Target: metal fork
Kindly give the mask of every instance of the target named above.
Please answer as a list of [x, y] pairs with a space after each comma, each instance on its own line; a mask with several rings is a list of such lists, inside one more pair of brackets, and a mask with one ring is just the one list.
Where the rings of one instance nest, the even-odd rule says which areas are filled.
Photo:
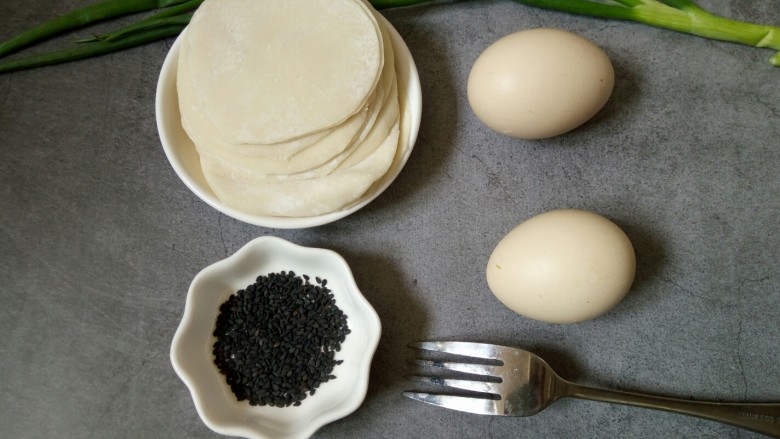
[[[414, 348], [448, 354], [471, 357], [470, 362], [449, 362], [437, 360], [411, 360], [414, 365], [481, 376], [480, 380], [447, 378], [439, 376], [408, 376], [410, 380], [485, 394], [473, 396], [407, 391], [402, 394], [412, 399], [454, 410], [485, 415], [512, 416], [529, 416], [539, 412], [561, 398], [569, 397], [635, 406], [684, 414], [721, 422], [776, 437], [780, 437], [780, 403], [735, 403], [701, 402], [588, 387], [567, 381], [559, 377], [544, 360], [532, 353], [521, 349], [482, 343], [429, 341], [409, 344]], [[476, 364], [475, 360], [480, 360], [482, 364]]]

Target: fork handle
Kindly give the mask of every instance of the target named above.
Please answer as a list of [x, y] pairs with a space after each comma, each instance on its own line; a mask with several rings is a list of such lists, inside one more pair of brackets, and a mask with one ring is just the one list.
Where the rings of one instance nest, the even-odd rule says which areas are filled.
[[671, 398], [596, 388], [579, 385], [574, 383], [566, 382], [566, 392], [561, 392], [567, 396], [583, 399], [627, 405], [660, 410], [689, 415], [725, 423], [775, 437], [780, 437], [780, 403], [732, 403], [704, 402]]

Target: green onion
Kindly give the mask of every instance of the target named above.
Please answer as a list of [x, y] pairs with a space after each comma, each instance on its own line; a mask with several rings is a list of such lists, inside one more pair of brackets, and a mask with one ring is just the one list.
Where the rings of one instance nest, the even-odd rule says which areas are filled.
[[102, 41], [118, 41], [130, 35], [144, 33], [153, 29], [164, 27], [177, 26], [182, 29], [188, 24], [192, 16], [192, 12], [187, 14], [182, 14], [169, 17], [161, 17], [153, 16], [128, 26], [122, 28], [107, 34], [97, 35], [87, 39], [79, 40], [76, 42], [83, 43], [90, 43]]
[[10, 39], [0, 43], [0, 58], [11, 53], [66, 31], [76, 29], [86, 25], [109, 19], [157, 8], [161, 8], [175, 5], [186, 0], [104, 0], [104, 1], [76, 9], [66, 14], [28, 30]]
[[132, 33], [141, 31], [170, 24], [181, 24], [186, 26], [193, 14], [189, 12], [196, 9], [204, 0], [187, 0], [182, 3], [170, 7], [162, 11], [130, 25], [107, 34], [97, 35], [88, 39], [80, 40], [77, 42], [90, 42], [102, 40], [116, 40]]
[[370, 2], [374, 8], [379, 9], [385, 9], [401, 7], [412, 6], [419, 4], [431, 2], [433, 0], [370, 0]]
[[[628, 20], [707, 38], [758, 47], [765, 47], [780, 51], [780, 33], [780, 27], [756, 24], [727, 19], [713, 14], [704, 10], [691, 0], [614, 0], [613, 4], [600, 3], [595, 0], [513, 0], [519, 3], [537, 7], [609, 19]], [[769, 58], [769, 63], [780, 67], [780, 52]]]
[[[79, 46], [41, 55], [0, 62], [0, 73], [66, 62], [116, 51], [177, 35], [188, 24], [194, 10], [201, 4], [203, 0], [105, 0], [83, 7], [35, 27], [0, 44], [0, 58], [63, 32], [72, 30], [101, 21], [126, 15], [155, 10], [159, 11], [132, 24], [106, 34], [93, 36], [79, 41]], [[776, 66], [780, 66], [780, 27], [763, 25], [732, 20], [715, 15], [701, 8], [693, 0], [513, 0], [518, 3], [536, 7], [595, 17], [630, 21], [713, 39], [779, 50], [769, 61]], [[430, 2], [434, 0], [370, 0], [371, 4], [378, 9], [410, 6]]]
[[140, 33], [132, 34], [118, 40], [106, 41], [99, 41], [76, 46], [72, 48], [50, 53], [32, 56], [0, 63], [0, 73], [4, 73], [83, 59], [117, 51], [170, 37], [177, 35], [183, 30], [184, 26], [177, 26], [173, 25], [153, 29]]

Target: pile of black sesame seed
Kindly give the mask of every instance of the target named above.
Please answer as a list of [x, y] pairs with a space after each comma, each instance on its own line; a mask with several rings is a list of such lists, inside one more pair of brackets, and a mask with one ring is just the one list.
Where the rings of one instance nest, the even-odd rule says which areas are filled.
[[234, 294], [221, 306], [213, 335], [217, 338], [213, 348], [214, 361], [239, 401], [246, 400], [252, 405], [284, 407], [299, 404], [309, 394], [313, 395], [320, 384], [335, 378], [332, 374], [333, 368], [344, 360], [335, 360], [334, 356], [350, 331], [347, 324], [347, 317], [336, 305], [334, 296], [326, 286], [327, 280], [316, 278], [316, 284], [310, 283], [308, 276], [299, 277], [293, 271], [258, 276], [255, 283]]

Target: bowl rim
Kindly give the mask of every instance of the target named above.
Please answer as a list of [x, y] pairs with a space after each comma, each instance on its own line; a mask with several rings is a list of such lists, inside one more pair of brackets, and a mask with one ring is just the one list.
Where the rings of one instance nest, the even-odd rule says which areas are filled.
[[179, 48], [186, 31], [186, 27], [175, 40], [163, 63], [157, 83], [155, 102], [156, 123], [160, 140], [167, 159], [181, 181], [200, 199], [218, 211], [235, 219], [257, 226], [280, 229], [302, 229], [329, 224], [354, 213], [366, 206], [384, 192], [395, 180], [403, 169], [411, 154], [418, 136], [422, 114], [422, 92], [418, 70], [408, 47], [401, 36], [388, 20], [380, 14], [375, 15], [386, 26], [396, 55], [396, 73], [398, 80], [401, 109], [401, 125], [402, 141], [406, 147], [383, 176], [373, 184], [361, 198], [342, 209], [325, 214], [305, 217], [283, 217], [252, 215], [227, 206], [218, 199], [208, 187], [204, 187], [192, 178], [173, 146], [180, 134], [174, 134], [175, 128], [181, 128], [180, 117], [178, 127], [170, 126], [173, 122], [167, 120], [167, 112], [174, 107], [178, 116], [178, 100], [170, 98], [172, 93], [175, 97], [175, 82]]
[[[261, 236], [250, 241], [234, 253], [225, 258], [208, 265], [195, 275], [188, 290], [183, 313], [172, 340], [169, 356], [173, 369], [188, 389], [199, 417], [212, 430], [221, 434], [261, 439], [271, 439], [259, 427], [238, 423], [221, 423], [214, 419], [204, 406], [203, 399], [207, 397], [201, 390], [197, 381], [180, 358], [183, 353], [183, 342], [187, 336], [189, 328], [194, 324], [195, 312], [194, 298], [203, 279], [218, 273], [220, 269], [236, 264], [252, 256], [253, 251], [277, 252], [282, 249], [290, 254], [307, 254], [313, 257], [329, 259], [335, 263], [347, 287], [345, 293], [351, 297], [360, 308], [361, 315], [365, 322], [366, 345], [364, 353], [355, 368], [356, 374], [352, 389], [346, 398], [336, 401], [337, 404], [320, 411], [295, 431], [287, 432], [277, 432], [274, 438], [283, 437], [289, 439], [310, 437], [321, 427], [344, 417], [355, 411], [363, 402], [367, 393], [371, 366], [381, 336], [382, 328], [379, 316], [357, 286], [354, 276], [346, 260], [334, 251], [323, 248], [302, 246], [274, 236]], [[254, 409], [248, 406], [247, 410]]]

